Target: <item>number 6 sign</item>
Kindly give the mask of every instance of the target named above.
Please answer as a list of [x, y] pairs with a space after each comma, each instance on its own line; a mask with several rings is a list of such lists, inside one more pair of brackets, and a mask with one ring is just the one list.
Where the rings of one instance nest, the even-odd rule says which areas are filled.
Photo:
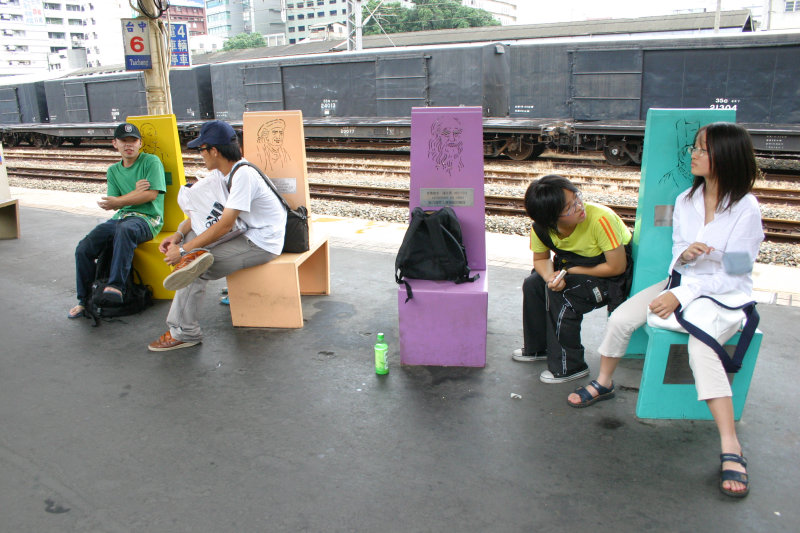
[[147, 21], [143, 19], [121, 19], [123, 40], [125, 51], [125, 56], [126, 70], [146, 70], [152, 68], [152, 62], [150, 50], [149, 33], [149, 25]]

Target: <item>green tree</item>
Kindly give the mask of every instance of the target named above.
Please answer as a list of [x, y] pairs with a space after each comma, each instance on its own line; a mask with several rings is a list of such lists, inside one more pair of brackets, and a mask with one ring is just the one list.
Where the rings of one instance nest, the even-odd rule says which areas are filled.
[[266, 43], [262, 35], [257, 33], [242, 33], [228, 39], [223, 46], [223, 51], [227, 51], [237, 49], [255, 48], [258, 47], [266, 46]]
[[363, 13], [364, 20], [372, 12], [372, 17], [364, 26], [363, 31], [364, 35], [446, 29], [491, 26], [500, 25], [500, 22], [493, 18], [490, 13], [482, 9], [477, 9], [464, 6], [455, 0], [415, 0], [415, 8], [403, 8], [399, 2], [385, 3], [376, 11], [377, 0], [370, 0], [364, 8]]

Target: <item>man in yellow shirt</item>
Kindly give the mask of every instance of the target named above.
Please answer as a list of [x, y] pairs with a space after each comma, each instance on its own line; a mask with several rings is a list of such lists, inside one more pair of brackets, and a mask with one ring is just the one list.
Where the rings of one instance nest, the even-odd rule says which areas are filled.
[[547, 361], [549, 367], [540, 374], [540, 381], [547, 383], [561, 383], [587, 376], [588, 372], [580, 337], [581, 321], [586, 312], [608, 305], [610, 311], [627, 298], [632, 270], [628, 245], [632, 235], [619, 217], [607, 207], [583, 201], [580, 191], [565, 177], [549, 175], [533, 182], [525, 193], [525, 209], [534, 222], [531, 235], [534, 269], [523, 285], [523, 315], [524, 347], [513, 352], [512, 359], [520, 362]]

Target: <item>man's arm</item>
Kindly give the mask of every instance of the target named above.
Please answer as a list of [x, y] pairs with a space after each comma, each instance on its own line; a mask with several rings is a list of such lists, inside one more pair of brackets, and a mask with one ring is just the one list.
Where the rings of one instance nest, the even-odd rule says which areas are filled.
[[[240, 211], [229, 208], [225, 208], [219, 220], [205, 231], [198, 235], [190, 241], [184, 243], [183, 246], [186, 251], [204, 247], [216, 241], [230, 231], [239, 215]], [[175, 246], [170, 246], [165, 253], [165, 262], [172, 265], [176, 264], [180, 259], [179, 247]]]
[[595, 277], [606, 278], [616, 276], [625, 272], [627, 263], [625, 250], [623, 244], [618, 247], [603, 253], [607, 262], [592, 266], [575, 266], [568, 269], [569, 274], [579, 274], [590, 275]]
[[130, 206], [139, 205], [153, 201], [158, 197], [159, 191], [150, 189], [151, 184], [148, 180], [142, 179], [137, 182], [134, 190], [126, 194], [119, 196], [104, 196], [98, 201], [98, 205], [102, 208], [108, 210], [117, 210], [126, 206]]

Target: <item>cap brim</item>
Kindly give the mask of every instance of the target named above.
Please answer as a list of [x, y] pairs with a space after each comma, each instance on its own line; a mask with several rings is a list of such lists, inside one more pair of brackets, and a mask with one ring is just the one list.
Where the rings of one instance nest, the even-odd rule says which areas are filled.
[[187, 145], [188, 148], [194, 148], [199, 147], [202, 143], [202, 137], [200, 137], [188, 142]]

